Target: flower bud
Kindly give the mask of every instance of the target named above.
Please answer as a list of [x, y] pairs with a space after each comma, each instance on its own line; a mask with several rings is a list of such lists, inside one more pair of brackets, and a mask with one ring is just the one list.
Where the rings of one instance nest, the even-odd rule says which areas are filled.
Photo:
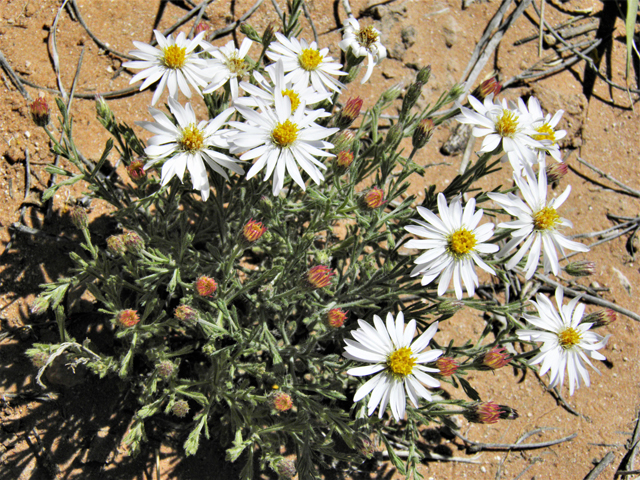
[[515, 419], [519, 417], [518, 413], [513, 409], [507, 406], [497, 404], [491, 401], [487, 402], [480, 402], [474, 405], [467, 410], [464, 415], [470, 422], [486, 424], [491, 424], [495, 423], [500, 419]]
[[267, 229], [262, 222], [257, 222], [251, 218], [245, 225], [243, 229], [243, 236], [248, 242], [252, 243], [260, 239]]
[[190, 306], [185, 304], [181, 304], [175, 309], [174, 313], [174, 317], [180, 321], [189, 324], [193, 323], [197, 317], [197, 310]]
[[385, 193], [380, 187], [374, 186], [365, 194], [364, 198], [364, 202], [366, 206], [370, 209], [375, 209], [380, 207], [385, 204]]
[[454, 300], [446, 300], [437, 305], [437, 310], [440, 314], [445, 315], [452, 315], [456, 313], [462, 309], [465, 305], [462, 301]]
[[341, 151], [346, 150], [350, 150], [353, 142], [355, 138], [355, 134], [349, 130], [343, 130], [333, 141], [334, 147], [331, 152], [337, 154]]
[[402, 92], [402, 88], [398, 85], [394, 85], [382, 93], [380, 98], [377, 103], [379, 104], [384, 103], [388, 103], [392, 102], [399, 97]]
[[593, 323], [593, 327], [596, 328], [609, 325], [617, 320], [617, 313], [613, 310], [607, 308], [587, 315], [583, 319], [581, 323]]
[[174, 404], [171, 409], [172, 413], [176, 416], [180, 418], [182, 418], [186, 416], [190, 410], [188, 402], [184, 400], [179, 400], [174, 403]]
[[363, 437], [359, 437], [356, 443], [359, 453], [363, 456], [367, 458], [371, 458], [375, 452], [377, 447], [376, 443], [371, 438], [366, 436], [361, 436]]
[[422, 92], [423, 82], [417, 81], [409, 86], [403, 100], [400, 116], [401, 119], [404, 119], [419, 99]]
[[387, 133], [385, 140], [385, 147], [395, 146], [402, 140], [404, 131], [404, 126], [402, 122], [398, 122], [390, 127]]
[[455, 359], [451, 357], [441, 357], [436, 360], [436, 367], [440, 370], [439, 374], [446, 377], [451, 376], [456, 373], [459, 367], [459, 363]]
[[473, 90], [472, 95], [480, 101], [482, 102], [485, 98], [491, 94], [495, 96], [498, 95], [502, 88], [502, 85], [500, 84], [495, 76], [494, 76], [484, 81]]
[[316, 289], [327, 287], [331, 283], [332, 277], [336, 274], [331, 268], [324, 265], [318, 265], [311, 268], [307, 273], [307, 282], [309, 287]]
[[112, 235], [107, 240], [107, 248], [112, 254], [117, 256], [122, 255], [126, 252], [126, 249], [123, 237], [122, 235]]
[[289, 410], [293, 407], [293, 403], [292, 399], [290, 395], [281, 391], [277, 391], [270, 395], [270, 403], [273, 408], [279, 412], [284, 412]]
[[570, 275], [576, 277], [588, 276], [592, 275], [596, 273], [596, 266], [594, 262], [585, 260], [581, 260], [579, 261], [571, 262], [564, 267], [565, 272]]
[[262, 36], [262, 44], [265, 49], [268, 48], [274, 37], [274, 28], [271, 22], [265, 29]]
[[170, 361], [166, 360], [156, 365], [156, 370], [159, 376], [164, 380], [168, 380], [172, 377], [175, 372], [175, 365]]
[[41, 351], [36, 353], [31, 357], [31, 361], [34, 366], [39, 369], [45, 366], [47, 362], [49, 359], [49, 354]]
[[142, 237], [135, 232], [131, 231], [124, 234], [123, 236], [124, 244], [128, 252], [138, 253], [143, 250], [145, 245]]
[[501, 368], [509, 364], [512, 359], [506, 351], [505, 347], [494, 347], [485, 354], [482, 360], [482, 363], [484, 367], [494, 370]]
[[547, 179], [549, 183], [558, 183], [568, 172], [568, 167], [566, 162], [555, 163], [551, 164], [546, 167], [546, 171]]
[[127, 310], [122, 310], [117, 314], [116, 319], [116, 323], [123, 327], [128, 328], [135, 326], [140, 320], [139, 316], [137, 311], [132, 309], [125, 309]]
[[49, 123], [50, 117], [50, 109], [44, 97], [40, 97], [31, 103], [30, 108], [30, 112], [32, 119], [37, 126], [44, 127]]
[[334, 308], [329, 310], [327, 314], [327, 322], [329, 326], [334, 328], [338, 328], [342, 327], [348, 315], [348, 312], [338, 308]]
[[277, 464], [275, 468], [276, 472], [281, 476], [287, 479], [292, 479], [296, 476], [297, 472], [294, 461], [286, 459], [281, 459]]
[[417, 77], [417, 81], [422, 83], [423, 85], [427, 83], [428, 83], [429, 80], [431, 75], [431, 66], [428, 66], [424, 67], [418, 72]]
[[216, 281], [212, 278], [204, 275], [198, 278], [195, 283], [195, 287], [196, 291], [200, 296], [205, 297], [209, 297], [213, 295], [217, 289], [218, 285]]
[[348, 150], [343, 150], [337, 153], [336, 163], [340, 168], [346, 169], [350, 166], [354, 159], [354, 153]]
[[88, 228], [88, 217], [85, 209], [81, 207], [77, 206], [71, 210], [70, 215], [71, 220], [73, 224], [77, 229], [82, 230]]
[[112, 111], [103, 97], [99, 95], [95, 97], [96, 107], [97, 116], [103, 125], [107, 125], [112, 123], [116, 119]]
[[211, 28], [210, 25], [205, 22], [200, 21], [196, 26], [194, 31], [196, 36], [203, 32], [207, 31]]
[[433, 121], [430, 119], [422, 119], [418, 124], [415, 129], [413, 133], [412, 140], [412, 144], [413, 148], [418, 149], [423, 148], [429, 141], [432, 136], [433, 132], [435, 128]]
[[249, 38], [249, 39], [258, 43], [262, 43], [262, 39], [258, 33], [251, 25], [247, 23], [243, 23], [240, 27], [240, 31]]
[[342, 109], [337, 115], [335, 123], [337, 128], [344, 129], [350, 126], [358, 117], [360, 113], [363, 103], [363, 99], [359, 97], [355, 97], [348, 100]]
[[128, 173], [130, 177], [133, 181], [137, 182], [143, 179], [146, 175], [144, 168], [144, 163], [140, 160], [134, 160], [130, 165], [126, 167]]

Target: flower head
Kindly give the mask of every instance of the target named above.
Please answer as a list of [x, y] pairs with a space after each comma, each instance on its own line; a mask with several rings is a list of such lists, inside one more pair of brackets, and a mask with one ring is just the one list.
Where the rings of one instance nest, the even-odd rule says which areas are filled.
[[327, 56], [328, 48], [319, 49], [315, 41], [309, 44], [304, 40], [299, 41], [295, 38], [289, 39], [280, 33], [275, 33], [277, 41], [271, 43], [266, 54], [268, 58], [275, 62], [282, 60], [285, 74], [285, 80], [294, 84], [302, 83], [306, 85], [311, 84], [318, 94], [334, 91], [339, 92], [343, 85], [332, 76], [346, 75], [340, 69], [343, 65], [333, 61], [332, 57]]
[[345, 169], [350, 166], [354, 159], [354, 153], [349, 150], [343, 150], [337, 153], [336, 164], [340, 167]]
[[267, 229], [262, 222], [258, 222], [252, 219], [250, 219], [243, 228], [243, 236], [248, 242], [252, 243], [260, 239]]
[[280, 412], [284, 412], [289, 410], [293, 407], [293, 403], [292, 399], [290, 395], [286, 393], [281, 391], [276, 391], [278, 392], [273, 393], [271, 397], [270, 402], [274, 409]]
[[414, 220], [418, 225], [406, 226], [406, 231], [427, 239], [411, 240], [406, 244], [407, 248], [427, 249], [424, 253], [415, 260], [416, 265], [411, 274], [412, 276], [423, 275], [422, 285], [428, 285], [439, 275], [438, 296], [444, 295], [452, 278], [457, 299], [462, 299], [463, 295], [462, 285], [463, 283], [469, 295], [473, 296], [479, 281], [474, 268], [474, 264], [491, 274], [495, 274], [494, 270], [483, 261], [478, 255], [497, 252], [498, 246], [484, 242], [493, 235], [493, 224], [488, 223], [478, 226], [483, 214], [482, 210], [475, 211], [475, 199], [470, 199], [463, 210], [461, 199], [457, 196], [448, 207], [445, 197], [441, 192], [438, 196], [439, 217], [424, 207], [418, 207], [418, 212], [426, 221]]
[[121, 326], [127, 328], [132, 327], [137, 324], [140, 320], [139, 316], [137, 311], [132, 309], [126, 309], [119, 312], [116, 317], [116, 322]]
[[217, 48], [205, 42], [205, 51], [209, 52], [213, 57], [209, 62], [209, 76], [210, 82], [203, 91], [203, 93], [210, 93], [216, 90], [228, 82], [230, 87], [231, 95], [233, 99], [237, 99], [239, 94], [238, 81], [247, 74], [250, 68], [250, 64], [245, 59], [253, 43], [250, 39], [245, 38], [242, 43], [239, 49], [235, 48], [233, 41], [228, 42], [225, 46]]
[[198, 294], [203, 297], [208, 297], [213, 295], [217, 289], [218, 285], [216, 281], [212, 278], [207, 276], [202, 275], [196, 280], [195, 285], [195, 289]]
[[172, 413], [178, 417], [181, 418], [185, 417], [188, 413], [190, 409], [189, 405], [187, 401], [181, 399], [181, 400], [176, 401], [173, 405], [171, 409]]
[[307, 273], [307, 282], [310, 287], [316, 289], [327, 287], [331, 283], [332, 277], [336, 274], [331, 268], [324, 265], [318, 265], [311, 268]]
[[183, 32], [179, 33], [175, 40], [172, 36], [166, 37], [160, 32], [154, 29], [154, 34], [159, 48], [137, 41], [132, 42], [138, 49], [129, 53], [140, 60], [125, 62], [123, 67], [138, 69], [144, 69], [131, 79], [130, 84], [144, 80], [139, 90], [143, 90], [159, 80], [158, 85], [152, 99], [152, 105], [156, 104], [166, 85], [171, 97], [176, 99], [179, 89], [187, 98], [191, 98], [190, 84], [199, 96], [201, 87], [207, 85], [207, 60], [200, 58], [195, 49], [201, 44], [205, 33], [201, 32], [192, 40], [188, 40]]
[[512, 222], [500, 223], [497, 227], [513, 230], [511, 234], [512, 238], [502, 249], [499, 256], [504, 257], [519, 244], [525, 242], [506, 264], [506, 269], [513, 269], [523, 257], [525, 253], [529, 251], [527, 262], [524, 268], [527, 280], [533, 276], [537, 267], [541, 250], [543, 254], [544, 273], [551, 271], [557, 276], [560, 268], [558, 259], [557, 250], [563, 252], [563, 248], [581, 252], [589, 251], [589, 248], [582, 244], [568, 239], [558, 231], [558, 227], [573, 226], [570, 221], [559, 216], [557, 210], [568, 197], [571, 190], [569, 185], [559, 197], [547, 202], [547, 183], [544, 165], [539, 170], [538, 180], [531, 174], [525, 179], [514, 173], [514, 179], [525, 201], [513, 194], [488, 193], [489, 197], [497, 203], [508, 213], [518, 219]]
[[494, 370], [499, 369], [509, 364], [511, 360], [511, 356], [507, 353], [505, 347], [494, 347], [485, 354], [482, 359], [482, 365], [487, 368]]
[[170, 360], [165, 360], [156, 365], [156, 370], [159, 376], [164, 380], [169, 380], [174, 374], [176, 369], [174, 364]]
[[540, 375], [550, 372], [550, 387], [564, 384], [565, 370], [568, 375], [570, 394], [583, 383], [589, 387], [590, 379], [586, 364], [597, 370], [589, 360], [607, 360], [597, 350], [605, 346], [610, 336], [603, 337], [591, 331], [592, 323], [582, 322], [586, 305], [579, 303], [580, 298], [574, 298], [567, 305], [563, 305], [563, 288], [557, 288], [555, 294], [557, 310], [546, 296], [538, 294], [535, 301], [531, 301], [538, 311], [538, 316], [525, 313], [524, 318], [535, 328], [529, 329], [520, 329], [515, 332], [520, 340], [539, 342], [543, 342], [539, 353], [529, 361], [531, 365], [541, 364]]
[[134, 160], [131, 164], [127, 166], [127, 171], [131, 179], [137, 182], [141, 180], [145, 177], [146, 173], [144, 169], [144, 163], [140, 160]]
[[526, 105], [520, 98], [518, 104], [518, 108], [523, 115], [527, 117], [530, 124], [534, 131], [531, 137], [542, 144], [537, 147], [538, 157], [542, 160], [547, 152], [551, 156], [558, 162], [562, 162], [558, 141], [565, 137], [567, 132], [564, 130], [556, 130], [556, 127], [560, 120], [563, 114], [563, 110], [559, 110], [552, 116], [543, 112], [539, 102], [535, 97], [531, 96]]
[[354, 17], [350, 16], [345, 22], [342, 41], [339, 43], [339, 47], [345, 52], [351, 51], [354, 57], [366, 57], [368, 62], [367, 65], [367, 70], [361, 82], [363, 84], [369, 79], [372, 73], [374, 66], [387, 56], [387, 51], [380, 41], [380, 31], [371, 26], [361, 27], [358, 21]]
[[343, 327], [344, 323], [348, 316], [348, 312], [338, 308], [334, 308], [329, 310], [327, 314], [327, 321], [328, 325], [334, 328], [338, 328]]
[[[197, 310], [190, 306], [186, 304], [182, 304], [175, 308], [174, 317], [179, 320], [185, 323], [190, 323], [194, 321], [197, 317]], [[202, 284], [200, 288], [205, 288]]]
[[380, 207], [385, 204], [385, 192], [380, 188], [374, 185], [364, 196], [364, 202], [367, 207], [372, 210]]
[[236, 159], [220, 152], [216, 149], [229, 147], [223, 131], [218, 131], [234, 110], [230, 108], [224, 111], [212, 120], [197, 122], [193, 109], [188, 102], [184, 108], [174, 98], [169, 98], [168, 105], [178, 124], [176, 125], [170, 121], [166, 114], [154, 108], [148, 110], [157, 122], [135, 122], [156, 135], [150, 139], [145, 150], [150, 159], [144, 169], [148, 169], [154, 165], [162, 162], [162, 186], [166, 185], [172, 177], [176, 176], [182, 181], [186, 169], [189, 171], [194, 190], [199, 190], [203, 200], [207, 201], [210, 191], [206, 164], [227, 180], [228, 176], [222, 166], [240, 174], [245, 173], [237, 163]]
[[423, 384], [433, 388], [439, 387], [441, 383], [425, 372], [438, 373], [438, 369], [422, 365], [434, 361], [444, 353], [436, 349], [424, 351], [437, 331], [438, 322], [434, 323], [414, 341], [417, 323], [413, 319], [405, 326], [403, 313], [399, 312], [395, 319], [391, 313], [386, 316], [386, 325], [378, 315], [373, 316], [375, 327], [362, 320], [358, 320], [359, 328], [351, 332], [354, 340], [345, 339], [346, 347], [343, 356], [351, 360], [373, 364], [367, 366], [352, 368], [347, 371], [348, 375], [361, 376], [377, 374], [358, 389], [352, 401], [357, 402], [371, 392], [368, 406], [369, 417], [379, 405], [379, 417], [382, 418], [387, 405], [390, 404], [392, 413], [396, 421], [400, 421], [405, 415], [407, 395], [415, 407], [419, 406], [419, 398], [432, 399], [431, 395]]
[[336, 126], [341, 129], [344, 129], [350, 126], [358, 117], [360, 113], [363, 103], [363, 99], [359, 97], [355, 97], [348, 100], [342, 109], [337, 115], [336, 120]]

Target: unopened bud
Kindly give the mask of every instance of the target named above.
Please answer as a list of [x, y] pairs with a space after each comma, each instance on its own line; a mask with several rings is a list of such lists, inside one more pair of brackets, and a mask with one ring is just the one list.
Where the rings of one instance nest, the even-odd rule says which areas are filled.
[[422, 92], [423, 82], [417, 81], [409, 86], [403, 100], [403, 102], [400, 114], [400, 118], [404, 119], [419, 99]]
[[30, 112], [32, 119], [37, 126], [44, 127], [49, 123], [50, 117], [50, 109], [44, 97], [40, 97], [31, 103], [30, 108]]
[[112, 235], [107, 240], [107, 247], [110, 252], [114, 255], [123, 255], [126, 251], [123, 235]]
[[251, 25], [247, 23], [243, 23], [240, 27], [240, 31], [249, 38], [249, 39], [258, 43], [262, 43], [262, 38], [258, 33]]
[[456, 313], [466, 306], [463, 302], [455, 300], [446, 300], [437, 305], [437, 310], [440, 314], [445, 315], [452, 315]]
[[565, 272], [570, 275], [576, 277], [588, 276], [592, 275], [596, 273], [596, 266], [594, 262], [586, 260], [582, 260], [569, 263], [564, 268]]
[[337, 153], [336, 163], [340, 168], [346, 169], [350, 166], [354, 159], [354, 155], [351, 151], [347, 150], [343, 150]]
[[566, 162], [555, 163], [551, 164], [546, 167], [546, 173], [547, 179], [549, 183], [556, 183], [560, 181], [568, 172], [568, 167]]
[[292, 399], [290, 395], [281, 391], [277, 391], [271, 395], [270, 402], [273, 408], [279, 412], [284, 412], [289, 410], [293, 407], [293, 403]]
[[383, 92], [379, 100], [378, 99], [378, 104], [383, 103], [389, 103], [393, 101], [399, 97], [402, 92], [402, 89], [400, 85], [395, 85]]
[[363, 99], [359, 97], [355, 97], [348, 100], [342, 109], [337, 115], [335, 124], [339, 129], [344, 129], [350, 126], [358, 117], [360, 113], [363, 103]]
[[398, 122], [390, 127], [387, 133], [385, 140], [385, 147], [395, 147], [402, 140], [404, 131], [404, 126], [402, 122]]
[[369, 437], [364, 436], [359, 438], [356, 444], [358, 450], [361, 455], [367, 458], [371, 458], [375, 452], [377, 446], [375, 442]]
[[167, 380], [171, 378], [175, 372], [175, 365], [170, 361], [166, 360], [156, 365], [156, 370], [158, 374], [163, 380]]
[[203, 275], [198, 278], [195, 283], [195, 289], [198, 294], [203, 297], [209, 297], [213, 295], [217, 289], [217, 282], [213, 278]]
[[494, 347], [485, 354], [482, 360], [482, 365], [487, 368], [494, 370], [501, 368], [509, 364], [511, 359], [510, 355], [506, 351], [505, 347]]
[[329, 326], [335, 328], [339, 328], [343, 326], [346, 319], [348, 315], [348, 312], [338, 308], [334, 308], [329, 310], [327, 314], [327, 322]]
[[190, 306], [185, 304], [181, 304], [175, 309], [174, 313], [174, 317], [180, 321], [188, 324], [192, 323], [196, 320], [197, 316], [197, 310]]
[[114, 121], [115, 117], [112, 111], [103, 97], [98, 95], [95, 99], [97, 116], [103, 125], [111, 124]]
[[374, 186], [365, 194], [364, 198], [364, 202], [366, 206], [370, 209], [377, 209], [385, 204], [385, 195], [384, 191], [380, 187]]
[[318, 265], [311, 268], [307, 273], [307, 280], [308, 286], [315, 289], [319, 289], [327, 287], [330, 284], [335, 273], [331, 268], [324, 265]]
[[143, 179], [146, 175], [144, 168], [144, 163], [140, 160], [135, 160], [127, 167], [127, 171], [130, 177], [133, 181], [137, 182]]
[[412, 140], [412, 144], [413, 148], [418, 149], [422, 148], [428, 143], [432, 136], [435, 128], [433, 121], [430, 119], [422, 119], [418, 124], [415, 129], [413, 133]]
[[418, 72], [417, 77], [417, 81], [420, 82], [424, 85], [425, 84], [429, 81], [431, 74], [431, 66], [427, 66], [425, 67], [424, 67]]
[[609, 325], [617, 320], [617, 313], [613, 310], [608, 308], [587, 315], [583, 319], [581, 323], [593, 323], [593, 327], [596, 328]]
[[252, 243], [260, 239], [267, 229], [262, 222], [258, 222], [252, 219], [245, 225], [243, 229], [243, 236], [248, 242]]
[[507, 406], [497, 404], [491, 401], [478, 403], [469, 408], [463, 415], [471, 422], [486, 424], [491, 424], [495, 423], [500, 419], [515, 419], [519, 417], [518, 413], [513, 409]]
[[274, 28], [273, 26], [270, 22], [269, 24], [265, 29], [262, 36], [262, 44], [265, 49], [268, 48], [274, 37]]
[[39, 369], [43, 367], [47, 364], [47, 362], [49, 359], [49, 354], [41, 351], [36, 353], [31, 357], [31, 361], [34, 366]]
[[495, 76], [484, 81], [473, 90], [472, 95], [481, 102], [492, 93], [494, 96], [498, 95], [502, 88], [502, 85], [498, 81]]
[[333, 140], [334, 146], [332, 150], [333, 154], [337, 154], [341, 151], [346, 150], [350, 150], [353, 142], [355, 138], [355, 134], [349, 130], [344, 130]]
[[281, 459], [277, 464], [275, 468], [276, 472], [281, 476], [287, 479], [292, 479], [296, 476], [297, 472], [294, 461], [287, 459]]
[[190, 410], [188, 402], [184, 400], [179, 400], [174, 403], [174, 404], [171, 409], [172, 413], [176, 416], [180, 418], [182, 418], [186, 416]]
[[74, 226], [80, 230], [84, 230], [84, 229], [88, 228], [88, 217], [85, 209], [81, 207], [77, 206], [71, 210], [70, 214], [70, 218]]
[[122, 310], [118, 313], [116, 317], [116, 321], [119, 325], [123, 327], [128, 328], [135, 326], [140, 320], [139, 316], [137, 311], [132, 309], [125, 309], [127, 310]]
[[440, 370], [439, 374], [446, 377], [451, 376], [456, 373], [459, 367], [459, 363], [455, 359], [451, 357], [441, 357], [436, 360], [436, 367]]
[[203, 32], [207, 31], [211, 28], [210, 25], [205, 22], [200, 21], [196, 26], [194, 31], [196, 36]]
[[145, 245], [142, 237], [135, 232], [131, 231], [124, 234], [124, 244], [126, 248], [129, 252], [137, 253], [143, 250]]

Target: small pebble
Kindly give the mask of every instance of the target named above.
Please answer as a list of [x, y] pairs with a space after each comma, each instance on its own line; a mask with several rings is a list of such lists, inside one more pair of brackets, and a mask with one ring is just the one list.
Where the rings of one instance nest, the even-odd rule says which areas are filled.
[[486, 469], [483, 465], [482, 467], [481, 465], [480, 470], [482, 473], [486, 473], [487, 470]]
[[26, 138], [30, 138], [31, 134], [29, 131], [25, 131], [24, 134]]

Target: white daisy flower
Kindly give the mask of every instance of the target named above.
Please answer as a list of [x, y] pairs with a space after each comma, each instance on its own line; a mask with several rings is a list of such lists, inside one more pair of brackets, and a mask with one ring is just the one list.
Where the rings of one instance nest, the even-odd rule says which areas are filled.
[[203, 91], [203, 93], [210, 93], [216, 90], [229, 81], [232, 99], [238, 98], [239, 91], [238, 86], [238, 78], [242, 78], [247, 73], [251, 66], [245, 59], [253, 42], [249, 39], [245, 37], [239, 49], [236, 49], [233, 41], [228, 42], [225, 46], [218, 48], [206, 43], [204, 49], [215, 58], [209, 60], [210, 76], [210, 82]]
[[541, 249], [543, 253], [544, 273], [551, 271], [557, 276], [560, 268], [557, 253], [559, 249], [564, 256], [563, 248], [580, 252], [586, 252], [590, 249], [583, 244], [568, 239], [558, 231], [558, 227], [573, 227], [572, 223], [568, 220], [559, 216], [557, 210], [567, 199], [571, 190], [570, 186], [558, 197], [547, 203], [547, 183], [546, 170], [543, 162], [540, 166], [537, 182], [532, 171], [526, 179], [514, 173], [514, 179], [525, 201], [513, 194], [488, 193], [487, 195], [508, 213], [518, 219], [512, 222], [500, 223], [497, 228], [513, 229], [511, 234], [512, 238], [502, 249], [499, 256], [504, 257], [523, 241], [524, 243], [512, 258], [506, 264], [506, 269], [513, 269], [529, 250], [529, 255], [524, 269], [526, 279], [532, 278], [538, 265]]
[[265, 181], [273, 175], [273, 194], [277, 196], [282, 189], [286, 172], [305, 191], [305, 184], [298, 169], [298, 164], [318, 185], [324, 178], [320, 170], [328, 168], [315, 157], [331, 157], [336, 156], [321, 149], [331, 149], [334, 145], [323, 140], [336, 132], [338, 128], [325, 128], [314, 123], [317, 118], [323, 115], [324, 110], [313, 111], [310, 115], [306, 115], [304, 98], [294, 113], [292, 111], [290, 98], [276, 90], [274, 97], [274, 108], [261, 104], [261, 112], [239, 105], [235, 108], [246, 118], [246, 122], [229, 122], [230, 125], [239, 131], [229, 137], [232, 153], [246, 152], [241, 155], [240, 160], [258, 159], [246, 175], [249, 180], [266, 166]]
[[410, 276], [423, 275], [422, 285], [429, 285], [439, 275], [438, 296], [444, 295], [452, 278], [457, 299], [463, 299], [462, 283], [471, 297], [480, 282], [475, 272], [474, 263], [487, 272], [495, 276], [495, 271], [480, 258], [479, 253], [486, 254], [497, 252], [500, 247], [485, 242], [492, 236], [494, 225], [489, 223], [478, 226], [483, 214], [482, 210], [475, 211], [475, 199], [469, 199], [463, 211], [461, 197], [456, 197], [448, 207], [445, 197], [441, 192], [438, 196], [438, 207], [440, 218], [426, 208], [417, 207], [419, 214], [427, 221], [413, 220], [418, 224], [405, 227], [408, 232], [427, 239], [416, 239], [408, 241], [405, 247], [428, 250], [414, 261], [416, 265]]
[[539, 342], [543, 342], [539, 353], [528, 362], [532, 365], [542, 363], [539, 374], [543, 375], [550, 370], [550, 387], [563, 386], [566, 369], [568, 375], [570, 394], [573, 395], [575, 388], [580, 388], [582, 381], [587, 387], [591, 384], [586, 364], [598, 371], [589, 358], [596, 360], [606, 360], [605, 356], [595, 351], [606, 346], [610, 335], [604, 337], [588, 330], [594, 325], [590, 323], [581, 323], [585, 309], [584, 304], [579, 303], [580, 298], [574, 298], [567, 305], [563, 305], [563, 288], [558, 288], [555, 293], [558, 311], [546, 296], [540, 294], [536, 295], [537, 302], [531, 301], [538, 311], [539, 316], [524, 314], [525, 319], [537, 329], [520, 329], [515, 331], [520, 340]]
[[135, 123], [156, 135], [149, 140], [145, 152], [151, 160], [144, 166], [145, 170], [160, 162], [164, 162], [162, 166], [161, 181], [164, 187], [174, 175], [182, 181], [186, 168], [189, 172], [194, 189], [200, 191], [203, 200], [207, 201], [210, 191], [205, 163], [209, 165], [214, 171], [228, 180], [227, 174], [222, 167], [227, 168], [239, 174], [244, 173], [243, 169], [237, 164], [237, 160], [214, 149], [217, 148], [229, 148], [225, 136], [225, 131], [218, 131], [235, 110], [231, 108], [225, 110], [214, 119], [197, 123], [194, 111], [188, 102], [184, 108], [174, 98], [169, 98], [168, 103], [171, 112], [178, 122], [177, 126], [160, 110], [153, 108], [148, 109], [156, 122], [141, 121]]
[[365, 75], [361, 82], [362, 85], [369, 79], [372, 73], [374, 66], [387, 56], [387, 49], [379, 42], [380, 32], [371, 26], [361, 28], [358, 21], [354, 17], [350, 16], [345, 22], [343, 38], [339, 45], [344, 52], [348, 52], [350, 48], [352, 53], [356, 57], [362, 57], [366, 56], [368, 61]]
[[523, 115], [529, 117], [529, 122], [536, 133], [533, 135], [533, 139], [538, 141], [543, 145], [537, 149], [540, 161], [544, 160], [546, 152], [553, 157], [557, 162], [562, 162], [558, 141], [566, 136], [566, 130], [554, 130], [560, 121], [564, 112], [563, 110], [559, 110], [552, 116], [543, 112], [539, 102], [535, 97], [531, 96], [526, 104], [519, 98], [518, 108]]
[[379, 405], [378, 415], [381, 419], [388, 404], [396, 421], [404, 419], [407, 395], [415, 407], [419, 408], [419, 398], [424, 398], [431, 402], [432, 396], [423, 384], [436, 389], [441, 383], [425, 372], [439, 373], [439, 369], [426, 367], [421, 364], [432, 362], [442, 355], [443, 351], [438, 349], [423, 352], [437, 331], [438, 322], [433, 323], [424, 333], [414, 340], [416, 329], [416, 320], [411, 320], [405, 328], [403, 312], [398, 312], [395, 321], [391, 313], [387, 314], [386, 325], [379, 316], [374, 315], [374, 327], [363, 320], [358, 320], [359, 328], [350, 333], [355, 340], [345, 339], [346, 346], [343, 356], [351, 360], [374, 364], [350, 369], [346, 373], [355, 376], [365, 376], [378, 373], [356, 391], [353, 401], [358, 402], [371, 392], [368, 404], [368, 413], [370, 417]]
[[178, 89], [188, 98], [192, 97], [189, 83], [200, 96], [200, 87], [204, 87], [207, 83], [207, 60], [200, 58], [194, 50], [200, 45], [205, 32], [198, 35], [190, 42], [182, 31], [175, 40], [170, 36], [165, 38], [160, 31], [154, 30], [154, 34], [159, 48], [137, 41], [132, 42], [138, 49], [129, 53], [140, 60], [125, 62], [124, 67], [144, 70], [135, 75], [131, 80], [130, 85], [144, 79], [144, 81], [140, 87], [140, 91], [145, 89], [157, 81], [159, 82], [152, 99], [152, 105], [156, 104], [166, 85], [172, 98], [177, 98]]
[[484, 153], [495, 151], [500, 145], [512, 162], [520, 161], [532, 165], [538, 162], [534, 148], [543, 148], [543, 145], [531, 137], [537, 133], [528, 122], [529, 117], [522, 115], [518, 109], [509, 107], [505, 99], [497, 103], [493, 103], [493, 95], [490, 94], [481, 102], [471, 95], [468, 96], [468, 100], [474, 110], [461, 106], [461, 114], [455, 117], [460, 123], [475, 125], [471, 134], [476, 137], [484, 137], [480, 151]]
[[339, 92], [344, 85], [333, 77], [347, 74], [340, 70], [341, 64], [333, 61], [332, 57], [327, 56], [328, 48], [319, 50], [315, 41], [309, 44], [304, 40], [299, 41], [295, 38], [287, 39], [282, 33], [275, 33], [277, 41], [271, 43], [269, 49], [266, 54], [268, 58], [275, 62], [282, 60], [286, 75], [285, 80], [294, 84], [304, 83], [307, 85], [311, 84], [317, 92], [323, 93], [332, 91]]
[[[285, 81], [283, 61], [279, 61], [268, 66], [266, 70], [271, 80], [271, 83], [257, 71], [253, 72], [254, 77], [257, 82], [257, 86], [246, 82], [241, 82], [240, 86], [249, 95], [236, 100], [234, 104], [250, 107], [259, 107], [259, 102], [255, 99], [260, 99], [263, 105], [273, 106], [274, 102], [275, 91], [279, 91], [284, 96], [288, 96], [291, 102], [292, 110], [294, 113], [304, 98], [307, 107], [331, 98], [332, 94], [328, 92], [319, 93], [311, 86], [306, 83], [302, 82], [295, 84]], [[331, 115], [327, 112], [321, 116], [329, 116]], [[308, 108], [307, 113], [313, 110]]]

